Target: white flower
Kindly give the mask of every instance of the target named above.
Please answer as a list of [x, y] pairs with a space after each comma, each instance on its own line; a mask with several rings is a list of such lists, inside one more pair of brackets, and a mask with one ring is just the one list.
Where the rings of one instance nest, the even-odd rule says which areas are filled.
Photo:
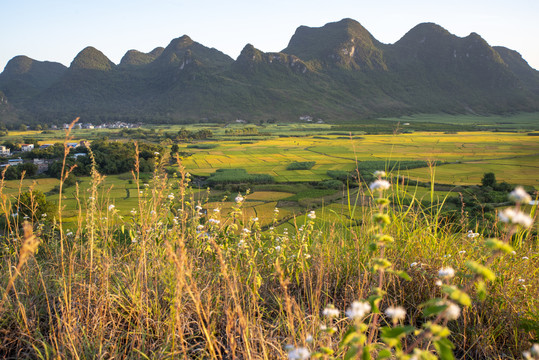
[[13, 213], [11, 216], [14, 218], [18, 216], [18, 213]]
[[195, 208], [196, 211], [201, 211], [202, 209], [203, 208], [199, 205], [198, 204]]
[[216, 208], [214, 209], [213, 210], [214, 213], [219, 213], [220, 211], [220, 209]]
[[137, 213], [135, 209], [132, 209], [130, 212], [133, 216], [137, 214], [135, 213]]
[[530, 259], [526, 256], [524, 256], [523, 255], [522, 260], [528, 260]]
[[307, 348], [303, 347], [298, 347], [300, 348], [295, 348], [292, 350], [288, 352], [288, 358], [291, 360], [304, 360], [309, 358], [310, 356], [310, 352]]
[[238, 204], [244, 201], [244, 197], [243, 197], [240, 195], [239, 195], [235, 198], [235, 202]]
[[412, 268], [418, 265], [418, 263], [416, 262], [414, 262], [410, 264], [411, 269]]
[[391, 318], [395, 322], [400, 320], [404, 320], [406, 316], [406, 310], [402, 307], [398, 306], [396, 307], [390, 307], [385, 310], [385, 314]]
[[279, 213], [279, 209], [278, 208], [274, 208], [274, 211], [275, 213]]
[[174, 198], [174, 193], [173, 195], [172, 193], [168, 195], [168, 197], [170, 200], [174, 200], [175, 196]]
[[251, 218], [251, 221], [254, 222], [258, 222], [259, 220], [259, 218], [257, 217]]
[[329, 318], [338, 317], [340, 313], [340, 310], [336, 308], [331, 304], [325, 307], [322, 313], [322, 314], [327, 317]]
[[518, 281], [522, 283], [523, 282], [525, 282], [525, 280], [521, 278], [519, 278]]
[[539, 343], [535, 343], [535, 345], [534, 343], [530, 350], [531, 355], [536, 356], [534, 357], [539, 357]]
[[40, 216], [45, 217], [47, 217], [47, 215], [48, 214], [44, 213]]
[[154, 152], [154, 155], [159, 155], [159, 152]]
[[377, 191], [375, 190], [381, 191], [386, 190], [390, 188], [390, 183], [386, 180], [377, 180], [372, 183], [371, 183], [369, 187], [371, 191]]
[[464, 250], [462, 250], [457, 253], [462, 254], [463, 254], [467, 252]]
[[385, 177], [387, 175], [385, 171], [381, 170], [378, 170], [374, 172], [374, 176], [377, 177]]
[[480, 235], [479, 233], [474, 233], [473, 230], [469, 230], [467, 234], [467, 237], [470, 238], [474, 238]]
[[363, 318], [366, 314], [370, 312], [371, 308], [371, 306], [368, 302], [364, 302], [354, 301], [351, 305], [351, 307], [347, 309], [346, 314], [349, 318], [355, 319], [359, 319]]
[[74, 234], [70, 231], [66, 233], [66, 236], [71, 236]]
[[316, 219], [316, 216], [315, 211], [310, 211], [307, 215], [308, 218], [312, 220]]
[[533, 225], [533, 219], [519, 210], [516, 210], [512, 208], [506, 208], [498, 214], [500, 221], [507, 223], [517, 224], [527, 228]]
[[149, 187], [149, 184], [147, 183], [142, 184], [145, 186], [143, 187]]
[[441, 280], [436, 280], [435, 283], [436, 286], [442, 286], [443, 284]]
[[312, 343], [314, 340], [312, 335], [311, 334], [307, 334], [305, 342], [306, 341], [308, 343]]
[[245, 234], [250, 234], [251, 232], [252, 231], [246, 228], [244, 228], [243, 231]]
[[276, 246], [275, 249], [278, 253], [279, 252], [281, 251], [281, 246]]
[[450, 303], [446, 309], [442, 312], [442, 315], [445, 319], [450, 320], [456, 320], [460, 315], [461, 310], [459, 306], [453, 303]]
[[115, 206], [115, 205], [112, 204], [108, 206], [108, 210], [110, 211], [114, 210]]
[[239, 247], [243, 247], [245, 245], [245, 241], [243, 239], [239, 241], [238, 245]]
[[96, 199], [92, 196], [91, 196], [87, 199], [91, 200], [95, 200]]
[[517, 186], [509, 195], [509, 199], [515, 202], [522, 203], [528, 203], [532, 200], [530, 195], [526, 192], [522, 186]]
[[216, 219], [210, 218], [212, 219], [207, 220], [211, 223], [217, 225], [221, 222], [220, 221]]
[[439, 269], [438, 274], [439, 277], [442, 278], [450, 278], [454, 277], [455, 273], [455, 271], [454, 269], [450, 267], [445, 267], [447, 268], [443, 268]]
[[204, 229], [204, 226], [202, 224], [198, 224], [200, 225], [197, 225], [196, 229], [200, 231], [200, 230]]

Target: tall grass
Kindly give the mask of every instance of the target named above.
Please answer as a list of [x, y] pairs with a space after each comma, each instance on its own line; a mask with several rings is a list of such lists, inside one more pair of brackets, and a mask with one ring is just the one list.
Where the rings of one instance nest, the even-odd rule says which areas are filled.
[[[130, 217], [121, 217], [108, 199], [102, 176], [93, 168], [92, 184], [87, 193], [79, 194], [79, 227], [73, 231], [63, 230], [61, 201], [54, 217], [22, 220], [12, 214], [11, 198], [3, 194], [0, 182], [0, 204], [6, 221], [1, 246], [0, 356], [4, 358], [75, 359], [113, 358], [120, 359], [167, 359], [218, 358], [262, 359], [318, 357], [322, 358], [365, 357], [449, 356], [447, 351], [460, 358], [517, 358], [539, 338], [537, 237], [533, 230], [509, 226], [503, 232], [495, 252], [480, 234], [471, 237], [443, 219], [437, 209], [424, 209], [412, 200], [412, 206], [403, 206], [402, 198], [414, 190], [394, 183], [392, 198], [386, 199], [383, 192], [363, 188], [349, 202], [350, 212], [364, 212], [360, 225], [346, 226], [318, 222], [314, 211], [292, 229], [278, 233], [273, 227], [263, 233], [257, 219], [245, 218], [242, 207], [246, 194], [238, 195], [232, 212], [225, 217], [196, 197], [189, 187], [190, 177], [178, 160], [180, 171], [170, 179], [164, 169], [167, 159], [159, 158], [150, 185], [141, 185], [137, 170], [132, 175], [141, 195], [139, 204]], [[469, 294], [470, 302], [455, 320], [442, 316], [456, 290]], [[368, 298], [370, 310], [358, 319], [353, 316], [353, 303]], [[489, 267], [497, 279], [487, 282], [470, 261]], [[455, 268], [455, 277], [440, 284], [440, 268]], [[387, 310], [401, 307], [406, 311], [404, 319]], [[497, 251], [512, 244], [515, 253]], [[436, 332], [436, 325], [448, 331], [444, 336]], [[425, 316], [427, 307], [434, 317]]]

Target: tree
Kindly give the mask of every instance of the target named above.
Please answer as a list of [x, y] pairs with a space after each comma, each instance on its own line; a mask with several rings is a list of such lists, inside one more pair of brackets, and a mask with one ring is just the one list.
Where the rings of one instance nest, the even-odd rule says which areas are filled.
[[38, 190], [34, 190], [28, 192], [22, 193], [19, 197], [18, 202], [14, 204], [12, 209], [13, 213], [18, 213], [20, 218], [26, 216], [34, 220], [40, 219], [44, 213], [48, 213], [52, 212], [53, 204], [47, 201], [44, 193]]
[[491, 172], [487, 173], [485, 173], [481, 181], [483, 187], [487, 187], [488, 186], [493, 188], [496, 184], [496, 181], [495, 174]]

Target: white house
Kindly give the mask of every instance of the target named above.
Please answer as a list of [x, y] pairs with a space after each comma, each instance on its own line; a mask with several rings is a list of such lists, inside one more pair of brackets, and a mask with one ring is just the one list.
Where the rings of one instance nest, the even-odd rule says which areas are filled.
[[26, 152], [33, 151], [34, 147], [34, 144], [21, 144], [21, 151]]
[[1, 145], [3, 146], [0, 146], [0, 155], [3, 156], [10, 156], [10, 154], [11, 156], [10, 149], [5, 146]]

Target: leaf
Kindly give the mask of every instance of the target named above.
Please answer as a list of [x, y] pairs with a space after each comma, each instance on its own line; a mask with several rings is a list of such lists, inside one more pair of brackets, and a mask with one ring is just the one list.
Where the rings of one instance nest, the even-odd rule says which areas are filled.
[[440, 359], [445, 360], [455, 360], [452, 350], [454, 346], [448, 339], [443, 338], [436, 341], [434, 341], [434, 345], [440, 357]]
[[407, 281], [411, 281], [411, 277], [404, 271], [395, 271], [396, 274], [403, 279]]
[[323, 352], [324, 354], [331, 355], [335, 352], [333, 350], [327, 347], [322, 347], [321, 346], [320, 351]]
[[377, 359], [386, 359], [391, 357], [392, 355], [391, 351], [387, 349], [383, 349], [378, 352], [378, 353]]
[[363, 351], [361, 357], [362, 360], [370, 360], [371, 358], [370, 352], [370, 348], [369, 346], [365, 346], [363, 349]]
[[390, 328], [392, 327], [385, 327], [381, 328], [381, 335], [382, 337], [391, 338], [398, 338], [406, 334], [413, 332], [416, 329], [412, 326], [407, 325], [409, 326], [401, 326]]
[[355, 346], [351, 346], [344, 356], [344, 360], [350, 360], [354, 358], [357, 354], [359, 350], [359, 348]]
[[350, 327], [343, 336], [340, 346], [344, 346], [347, 345], [360, 335], [355, 331], [354, 327]]
[[448, 306], [449, 305], [433, 305], [426, 307], [423, 311], [423, 315], [426, 317], [433, 316], [431, 315], [436, 315], [440, 313], [445, 310]]

